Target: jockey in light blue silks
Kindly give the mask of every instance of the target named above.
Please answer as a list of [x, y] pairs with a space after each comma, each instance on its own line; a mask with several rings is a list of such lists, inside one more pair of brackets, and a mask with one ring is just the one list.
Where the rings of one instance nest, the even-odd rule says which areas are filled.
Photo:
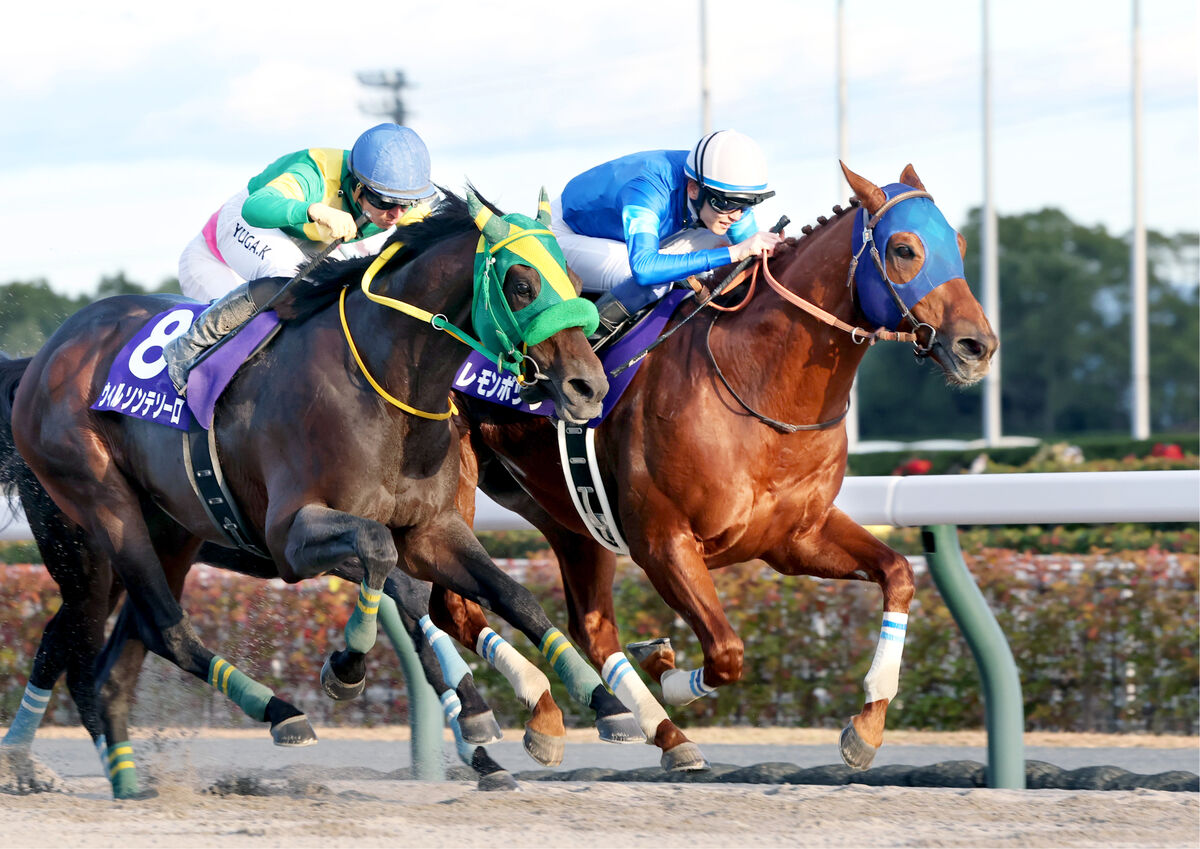
[[707, 134], [690, 150], [648, 150], [603, 163], [573, 178], [552, 205], [552, 227], [570, 267], [582, 278], [584, 291], [607, 293], [597, 301], [603, 334], [610, 335], [631, 316], [663, 296], [673, 282], [759, 254], [770, 253], [783, 236], [758, 230], [751, 207], [774, 195], [768, 188], [765, 159], [755, 141], [732, 129]]

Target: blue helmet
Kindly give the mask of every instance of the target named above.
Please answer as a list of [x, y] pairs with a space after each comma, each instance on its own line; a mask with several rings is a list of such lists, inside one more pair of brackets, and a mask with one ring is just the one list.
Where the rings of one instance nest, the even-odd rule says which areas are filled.
[[430, 179], [430, 157], [425, 144], [412, 129], [393, 123], [383, 123], [363, 132], [351, 148], [348, 164], [354, 177], [373, 192], [387, 199], [414, 201], [433, 196], [437, 192]]

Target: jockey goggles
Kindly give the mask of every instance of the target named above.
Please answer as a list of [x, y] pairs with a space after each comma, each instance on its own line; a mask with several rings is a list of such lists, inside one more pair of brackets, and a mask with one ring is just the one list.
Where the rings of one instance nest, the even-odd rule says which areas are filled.
[[398, 207], [404, 210], [416, 205], [420, 201], [416, 200], [400, 200], [385, 198], [373, 191], [364, 184], [361, 184], [361, 199], [370, 204], [372, 207], [381, 211], [389, 211]]
[[774, 194], [774, 191], [751, 197], [740, 197], [725, 195], [717, 192], [710, 188], [705, 187], [706, 201], [712, 209], [719, 213], [743, 212]]

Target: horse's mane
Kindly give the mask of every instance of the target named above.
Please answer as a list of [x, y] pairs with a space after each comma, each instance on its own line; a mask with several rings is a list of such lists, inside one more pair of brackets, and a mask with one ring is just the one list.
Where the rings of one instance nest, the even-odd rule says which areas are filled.
[[[297, 281], [276, 304], [275, 309], [283, 320], [293, 323], [303, 321], [333, 303], [344, 286], [357, 284], [375, 256], [325, 262], [301, 281]], [[420, 220], [396, 229], [385, 244], [401, 241], [404, 246], [391, 261], [390, 268], [405, 264], [447, 239], [476, 229], [465, 199], [439, 185], [443, 198], [429, 215]], [[504, 214], [469, 183], [468, 187], [485, 206], [498, 215]]]
[[839, 204], [832, 207], [833, 217], [829, 218], [823, 215], [818, 216], [816, 225], [807, 224], [801, 227], [801, 237], [790, 237], [784, 242], [789, 252], [797, 250], [807, 244], [809, 236], [857, 209], [861, 204], [858, 198], [852, 196], [848, 201], [848, 206], [844, 208]]

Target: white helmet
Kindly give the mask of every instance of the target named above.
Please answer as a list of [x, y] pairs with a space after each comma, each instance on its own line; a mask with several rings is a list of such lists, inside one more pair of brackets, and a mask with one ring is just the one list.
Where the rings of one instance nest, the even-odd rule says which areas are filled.
[[713, 194], [752, 205], [773, 196], [775, 192], [768, 189], [766, 161], [758, 144], [749, 137], [734, 130], [721, 130], [709, 134], [700, 139], [688, 155], [685, 165], [685, 174]]

